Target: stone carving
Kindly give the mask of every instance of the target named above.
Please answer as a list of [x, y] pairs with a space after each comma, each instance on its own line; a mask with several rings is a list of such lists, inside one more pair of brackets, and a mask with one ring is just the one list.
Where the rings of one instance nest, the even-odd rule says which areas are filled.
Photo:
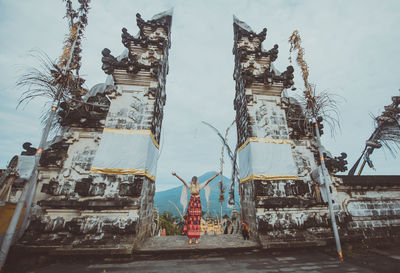
[[234, 79], [237, 81], [242, 81], [246, 87], [256, 82], [270, 85], [274, 83], [282, 83], [285, 89], [291, 87], [294, 83], [293, 78], [294, 78], [293, 74], [294, 70], [292, 66], [288, 66], [286, 71], [280, 73], [272, 67], [271, 63], [277, 59], [278, 55], [278, 45], [275, 44], [273, 48], [268, 51], [262, 51], [261, 43], [265, 40], [266, 34], [266, 29], [257, 34], [250, 30], [249, 28], [245, 29], [242, 22], [235, 20], [234, 25], [234, 34], [235, 32], [234, 40], [235, 42], [233, 52], [236, 57], [235, 60], [235, 66]]
[[148, 50], [142, 54], [140, 56], [138, 60], [139, 63], [147, 67], [157, 67], [162, 58], [162, 57], [157, 51], [155, 48], [149, 46]]
[[153, 30], [155, 30], [159, 27], [164, 28], [165, 32], [169, 34], [172, 20], [171, 11], [167, 11], [167, 12], [159, 14], [154, 16], [153, 19], [147, 21], [143, 20], [140, 14], [138, 12], [136, 15], [136, 19], [138, 27], [139, 27], [141, 36], [143, 36], [142, 34], [145, 27], [149, 27]]
[[[90, 97], [87, 104], [79, 103], [71, 104], [67, 104], [63, 101], [60, 105], [60, 109], [57, 113], [59, 117], [59, 123], [63, 126], [76, 126], [90, 128], [98, 128], [103, 126], [107, 113], [109, 104], [109, 100], [104, 100], [106, 94], [99, 94], [94, 97]], [[96, 102], [97, 101], [103, 104], [94, 104], [91, 102]]]
[[324, 154], [325, 158], [325, 163], [327, 168], [330, 173], [344, 172], [348, 169], [346, 165], [349, 163], [345, 160], [347, 158], [347, 154], [345, 153], [341, 153], [341, 155], [337, 157], [332, 157], [326, 154], [326, 153]]
[[126, 28], [122, 28], [122, 35], [121, 33], [122, 42], [125, 47], [129, 48], [130, 42], [130, 41], [137, 40], [130, 34], [129, 34]]
[[30, 156], [35, 155], [37, 150], [36, 148], [30, 146], [33, 144], [29, 142], [25, 142], [23, 145], [23, 149], [26, 151], [21, 152], [21, 155]]
[[267, 53], [270, 58], [271, 62], [273, 62], [277, 59], [279, 51], [278, 48], [279, 47], [276, 43], [273, 48], [268, 51], [267, 52]]
[[111, 74], [114, 70], [115, 65], [119, 62], [118, 61], [112, 54], [111, 56], [111, 52], [108, 48], [104, 48], [106, 49], [103, 49], [102, 54], [103, 56], [101, 60], [103, 64], [102, 67], [103, 71], [107, 74]]
[[[135, 37], [128, 33], [127, 29], [125, 28], [122, 29], [122, 35], [121, 33], [122, 42], [125, 47], [129, 48], [131, 42], [135, 45], [139, 45], [144, 48], [148, 48], [149, 44], [155, 46], [159, 49], [162, 49], [166, 46], [170, 47], [170, 45], [168, 37], [170, 32], [171, 18], [171, 14], [167, 12], [168, 13], [158, 16], [154, 16], [158, 18], [146, 21], [142, 19], [141, 15], [137, 12], [136, 17], [137, 24], [140, 30], [137, 36]], [[150, 34], [144, 31], [148, 29], [152, 30]]]
[[286, 122], [283, 111], [277, 112], [271, 111], [274, 107], [274, 103], [268, 102], [264, 100], [260, 100], [256, 99], [255, 101], [257, 105], [260, 105], [256, 110], [254, 114], [255, 118], [255, 123], [250, 125], [253, 129], [254, 136], [267, 138], [280, 139], [288, 139], [289, 137], [288, 131], [286, 126]]
[[53, 166], [56, 167], [62, 167], [63, 163], [63, 162], [67, 156], [67, 152], [68, 150], [69, 144], [65, 143], [66, 142], [62, 140], [60, 141], [55, 143], [50, 146], [49, 148], [44, 151], [41, 157], [40, 162], [40, 166], [45, 167]]
[[290, 88], [294, 83], [293, 78], [294, 80], [294, 74], [293, 76], [294, 70], [293, 66], [288, 66], [286, 70], [280, 75], [275, 77], [274, 80], [279, 81], [283, 83], [284, 88]]
[[86, 173], [88, 173], [92, 164], [96, 150], [87, 146], [84, 149], [79, 151], [73, 156], [71, 168], [72, 169], [81, 174]]
[[111, 52], [108, 48], [104, 48], [102, 52], [103, 56], [101, 62], [102, 60], [103, 65], [102, 66], [103, 71], [107, 74], [111, 74], [113, 73], [115, 69], [122, 69], [126, 70], [127, 73], [133, 74], [137, 74], [143, 66], [139, 64], [134, 56], [129, 55], [129, 57], [127, 58], [122, 58], [120, 61], [112, 55], [111, 56]]

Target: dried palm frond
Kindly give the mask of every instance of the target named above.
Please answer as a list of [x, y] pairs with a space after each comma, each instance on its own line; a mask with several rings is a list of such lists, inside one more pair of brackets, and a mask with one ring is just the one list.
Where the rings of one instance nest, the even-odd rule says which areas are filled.
[[[317, 119], [320, 117], [327, 123], [330, 128], [331, 135], [334, 136], [336, 128], [340, 129], [340, 124], [339, 122], [340, 116], [338, 108], [339, 100], [340, 96], [324, 91], [317, 93], [316, 86], [311, 84], [308, 80], [309, 72], [309, 67], [304, 58], [305, 51], [301, 44], [301, 39], [297, 29], [295, 30], [289, 38], [290, 48], [290, 54], [297, 49], [297, 55], [296, 59], [297, 63], [301, 69], [305, 89], [303, 93], [304, 97], [299, 96], [295, 98], [301, 103], [303, 109], [303, 113], [306, 118], [305, 121], [305, 127], [307, 127], [310, 120]], [[291, 55], [289, 59], [292, 63]]]
[[393, 103], [384, 107], [385, 111], [379, 116], [374, 118], [375, 122], [375, 129], [373, 133], [369, 139], [369, 141], [374, 141], [379, 143], [385, 148], [395, 157], [396, 153], [400, 151], [400, 96], [393, 96], [392, 99]]
[[67, 36], [64, 42], [64, 45], [63, 52], [60, 58], [59, 57], [58, 65], [63, 68], [64, 67], [66, 67], [69, 61], [71, 55], [71, 51], [74, 43], [77, 38], [78, 29], [78, 25], [79, 24], [75, 23], [71, 26], [70, 32]]
[[64, 0], [66, 3], [66, 15], [65, 17], [69, 19], [70, 30], [65, 39], [64, 44], [63, 51], [58, 63], [61, 68], [72, 69], [76, 70], [76, 74], [78, 75], [81, 64], [80, 63], [81, 58], [80, 53], [82, 52], [81, 45], [81, 41], [83, 37], [83, 33], [84, 29], [88, 23], [87, 18], [88, 13], [90, 8], [89, 7], [90, 0], [79, 0], [80, 5], [78, 10], [73, 10], [71, 0]]
[[[56, 65], [54, 60], [51, 60], [49, 56], [45, 53], [40, 51], [32, 51], [30, 55], [36, 60], [37, 64], [36, 66], [28, 67], [24, 73], [17, 79], [16, 85], [18, 88], [22, 88], [26, 90], [21, 95], [17, 107], [24, 106], [36, 99], [44, 99], [45, 103], [41, 116], [41, 122], [44, 126], [47, 121], [51, 111], [51, 104], [56, 98], [59, 88], [63, 89], [59, 96], [60, 101], [69, 102], [67, 89], [68, 83], [61, 85], [57, 83], [57, 79], [54, 75], [61, 72], [60, 68]], [[59, 130], [59, 125], [57, 120], [52, 120], [52, 130]]]
[[397, 123], [397, 126], [384, 126], [379, 128], [378, 141], [383, 145], [381, 146], [385, 148], [394, 156], [392, 157], [396, 157], [396, 152], [397, 154], [400, 150], [400, 127]]
[[[86, 81], [79, 76], [81, 44], [81, 40], [83, 35], [83, 30], [87, 23], [87, 14], [89, 10], [89, 4], [90, 0], [79, 0], [80, 6], [77, 12], [73, 9], [71, 0], [65, 0], [67, 9], [66, 16], [69, 20], [70, 27], [70, 31], [64, 43], [63, 52], [58, 61], [52, 60], [46, 53], [39, 51], [33, 51], [31, 54], [38, 62], [37, 66], [28, 68], [25, 73], [20, 76], [16, 83], [17, 87], [27, 89], [22, 94], [19, 100], [18, 107], [22, 104], [27, 104], [37, 98], [42, 98], [47, 99], [47, 104], [51, 101], [56, 101], [69, 105], [78, 101], [83, 102], [81, 98], [87, 91], [82, 85]], [[46, 120], [48, 115], [51, 110], [42, 113], [42, 120]], [[76, 69], [76, 75], [71, 71]], [[57, 123], [55, 121], [50, 122]]]
[[313, 105], [310, 105], [310, 100], [303, 96], [295, 95], [294, 97], [299, 103], [301, 105], [304, 117], [305, 117], [303, 126], [307, 127], [311, 126], [310, 121], [315, 117], [321, 117], [322, 119], [329, 126], [331, 136], [334, 137], [337, 129], [340, 131], [340, 114], [338, 106], [339, 104], [344, 98], [336, 94], [330, 93], [327, 91], [317, 92], [315, 86], [312, 86], [313, 94], [312, 92], [313, 101]]
[[[311, 96], [312, 91], [312, 87], [310, 83], [308, 81], [309, 72], [308, 68], [309, 68], [305, 60], [304, 59], [304, 53], [305, 53], [304, 49], [301, 45], [301, 39], [297, 29], [295, 30], [289, 38], [290, 48], [289, 52], [292, 53], [292, 51], [297, 50], [298, 52], [296, 59], [297, 63], [300, 67], [302, 71], [302, 75], [304, 83], [304, 85], [306, 89], [304, 92], [308, 92]], [[289, 59], [290, 63], [292, 63], [291, 55], [290, 54]]]
[[374, 131], [366, 142], [365, 147], [361, 154], [361, 155], [350, 170], [348, 175], [354, 175], [357, 168], [362, 159], [364, 158], [364, 162], [362, 164], [358, 173], [360, 175], [366, 162], [368, 161], [368, 165], [373, 168], [373, 164], [369, 157], [373, 153], [374, 149], [377, 149], [383, 147], [391, 153], [394, 158], [400, 150], [400, 96], [392, 96], [392, 104], [388, 105], [384, 107], [385, 111], [383, 111], [381, 115], [377, 117], [373, 117], [375, 122], [375, 127]]
[[51, 60], [49, 56], [45, 53], [40, 51], [32, 51], [31, 55], [37, 62], [37, 66], [28, 67], [25, 72], [17, 79], [16, 86], [19, 88], [28, 89], [23, 92], [19, 100], [17, 108], [23, 104], [27, 104], [33, 100], [33, 99], [42, 98], [48, 99], [50, 101], [54, 100], [57, 93], [59, 87], [56, 82], [54, 75], [56, 73], [61, 73], [60, 69], [56, 64], [54, 60]]

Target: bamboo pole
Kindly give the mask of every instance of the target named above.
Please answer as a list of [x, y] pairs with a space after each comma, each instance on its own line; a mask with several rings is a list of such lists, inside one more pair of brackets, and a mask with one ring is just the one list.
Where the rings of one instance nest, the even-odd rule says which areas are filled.
[[[358, 176], [361, 175], [361, 174], [366, 163], [366, 159], [364, 159], [362, 164], [357, 174]], [[368, 153], [365, 155], [368, 156]]]
[[[56, 94], [51, 107], [51, 111], [42, 134], [41, 140], [39, 146], [35, 155], [35, 161], [33, 170], [31, 174], [28, 182], [25, 186], [15, 209], [14, 214], [10, 222], [9, 226], [5, 235], [3, 241], [0, 251], [0, 273], [1, 273], [5, 263], [8, 253], [13, 241], [18, 221], [25, 203], [25, 201], [29, 201], [32, 202], [34, 195], [36, 191], [36, 175], [41, 156], [51, 129], [54, 118], [56, 114], [56, 111], [59, 105], [63, 89], [59, 87]], [[70, 67], [72, 60], [72, 56], [74, 52], [79, 35], [76, 35], [76, 37], [71, 48], [70, 55], [66, 66], [63, 72], [69, 73]], [[24, 219], [24, 224], [26, 225], [32, 203], [27, 203], [26, 208]], [[81, 26], [81, 24], [78, 25], [77, 33], [79, 33]], [[28, 196], [28, 200], [26, 200]]]
[[[301, 46], [301, 39], [299, 34], [296, 29], [292, 34], [289, 39], [290, 46], [290, 53], [294, 50], [298, 50], [296, 61], [302, 71], [302, 76], [306, 90], [304, 92], [305, 97], [307, 100], [307, 106], [311, 111], [312, 116], [311, 117], [313, 122], [315, 126], [315, 136], [317, 143], [321, 164], [321, 168], [319, 174], [327, 193], [328, 203], [332, 224], [337, 250], [338, 256], [342, 262], [343, 258], [341, 246], [339, 234], [337, 228], [329, 187], [326, 182], [326, 178], [330, 177], [329, 173], [325, 174], [326, 169], [324, 157], [322, 149], [320, 133], [319, 132], [319, 125], [317, 119], [317, 114], [315, 105], [316, 103], [313, 93], [312, 87], [308, 80], [309, 73], [307, 64], [303, 57], [304, 57], [304, 50]], [[290, 63], [291, 61], [291, 57], [289, 57]]]
[[315, 127], [316, 137], [321, 164], [320, 175], [320, 179], [324, 182], [323, 184], [325, 188], [327, 195], [328, 201], [328, 205], [331, 219], [333, 232], [334, 232], [335, 241], [338, 255], [340, 261], [343, 261], [343, 257], [340, 239], [338, 231], [334, 212], [333, 208], [331, 195], [329, 186], [326, 180], [327, 176], [330, 179], [329, 173], [326, 174], [324, 173], [326, 169], [324, 156], [321, 147], [321, 143], [318, 123], [316, 119], [314, 117]]
[[[3, 241], [0, 251], [0, 273], [4, 265], [15, 234], [16, 227], [24, 205], [29, 189], [31, 189], [35, 191], [36, 187], [35, 173], [37, 172], [37, 168], [42, 154], [42, 152], [51, 129], [52, 122], [55, 116], [57, 108], [59, 104], [62, 91], [60, 87], [52, 104], [51, 112], [47, 120], [45, 128], [44, 128], [40, 144], [35, 155], [35, 159], [34, 168], [28, 182], [25, 186], [15, 209], [14, 214], [11, 220]], [[31, 204], [30, 203], [28, 209], [28, 203], [26, 212], [27, 214]]]

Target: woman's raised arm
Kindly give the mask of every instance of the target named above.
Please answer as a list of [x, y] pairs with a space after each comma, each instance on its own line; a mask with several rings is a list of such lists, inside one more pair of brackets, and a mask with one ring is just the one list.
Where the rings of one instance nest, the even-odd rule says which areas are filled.
[[209, 184], [207, 183], [209, 183], [216, 177], [220, 174], [220, 172], [216, 172], [214, 176], [208, 180], [206, 182], [205, 186]]
[[186, 182], [180, 177], [175, 173], [177, 172], [172, 172], [172, 175], [176, 177], [183, 182], [183, 184], [187, 187], [188, 187]]

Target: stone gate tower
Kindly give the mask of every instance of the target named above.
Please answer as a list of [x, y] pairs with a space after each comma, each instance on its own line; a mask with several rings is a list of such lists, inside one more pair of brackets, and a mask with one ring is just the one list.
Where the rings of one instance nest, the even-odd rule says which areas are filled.
[[257, 34], [246, 24], [234, 17], [234, 45], [235, 65], [234, 78], [236, 82], [236, 93], [234, 101], [234, 108], [236, 112], [240, 182], [240, 190], [243, 220], [247, 222], [253, 234], [264, 244], [303, 242], [314, 235], [304, 232], [304, 227], [308, 225], [317, 228], [321, 228], [329, 233], [326, 207], [321, 203], [319, 192], [315, 192], [313, 183], [310, 176], [311, 172], [317, 165], [314, 157], [317, 153], [317, 149], [313, 145], [311, 132], [307, 132], [297, 126], [296, 120], [301, 125], [299, 118], [292, 120], [291, 111], [299, 113], [299, 105], [281, 95], [283, 90], [293, 85], [293, 66], [288, 66], [284, 72], [279, 72], [273, 65], [278, 56], [278, 45], [267, 51], [262, 50], [262, 44], [266, 37], [266, 29]]
[[108, 48], [102, 51], [102, 69], [109, 75], [106, 83], [95, 85], [85, 96], [85, 104], [78, 104], [68, 108], [64, 104], [64, 109], [58, 112], [63, 133], [52, 142], [44, 152], [41, 160], [36, 199], [34, 203], [34, 217], [20, 244], [30, 247], [38, 246], [67, 251], [71, 249], [85, 251], [93, 249], [118, 253], [128, 253], [151, 234], [156, 170], [164, 105], [166, 101], [166, 76], [168, 72], [168, 51], [171, 45], [170, 36], [172, 17], [171, 11], [155, 15], [151, 20], [144, 21], [138, 13], [136, 17], [139, 33], [133, 37], [124, 27], [122, 31], [122, 42], [126, 49], [120, 56], [114, 57]]
[[[399, 238], [400, 216], [399, 188], [400, 176], [369, 176], [335, 175], [338, 171], [343, 172], [347, 170], [344, 152], [336, 158], [316, 142], [314, 135], [315, 122], [306, 117], [300, 102], [292, 97], [287, 96], [286, 89], [293, 85], [293, 67], [289, 66], [282, 74], [273, 66], [278, 54], [277, 44], [270, 51], [263, 51], [261, 44], [266, 39], [266, 29], [257, 34], [246, 24], [234, 18], [234, 46], [235, 64], [234, 77], [236, 84], [235, 108], [238, 140], [240, 187], [242, 217], [249, 225], [255, 239], [259, 239], [263, 247], [282, 247], [322, 245], [333, 239], [325, 186], [320, 187], [321, 181], [317, 172], [320, 162], [318, 149], [322, 149], [330, 179], [326, 179], [332, 198], [334, 212], [340, 236], [342, 241], [357, 241], [376, 238], [394, 240]], [[386, 120], [390, 122], [398, 118], [399, 97], [393, 97], [391, 105], [385, 106], [384, 117], [376, 117], [378, 121]], [[320, 126], [322, 118], [318, 116], [318, 122]], [[322, 135], [322, 125], [318, 128]]]

